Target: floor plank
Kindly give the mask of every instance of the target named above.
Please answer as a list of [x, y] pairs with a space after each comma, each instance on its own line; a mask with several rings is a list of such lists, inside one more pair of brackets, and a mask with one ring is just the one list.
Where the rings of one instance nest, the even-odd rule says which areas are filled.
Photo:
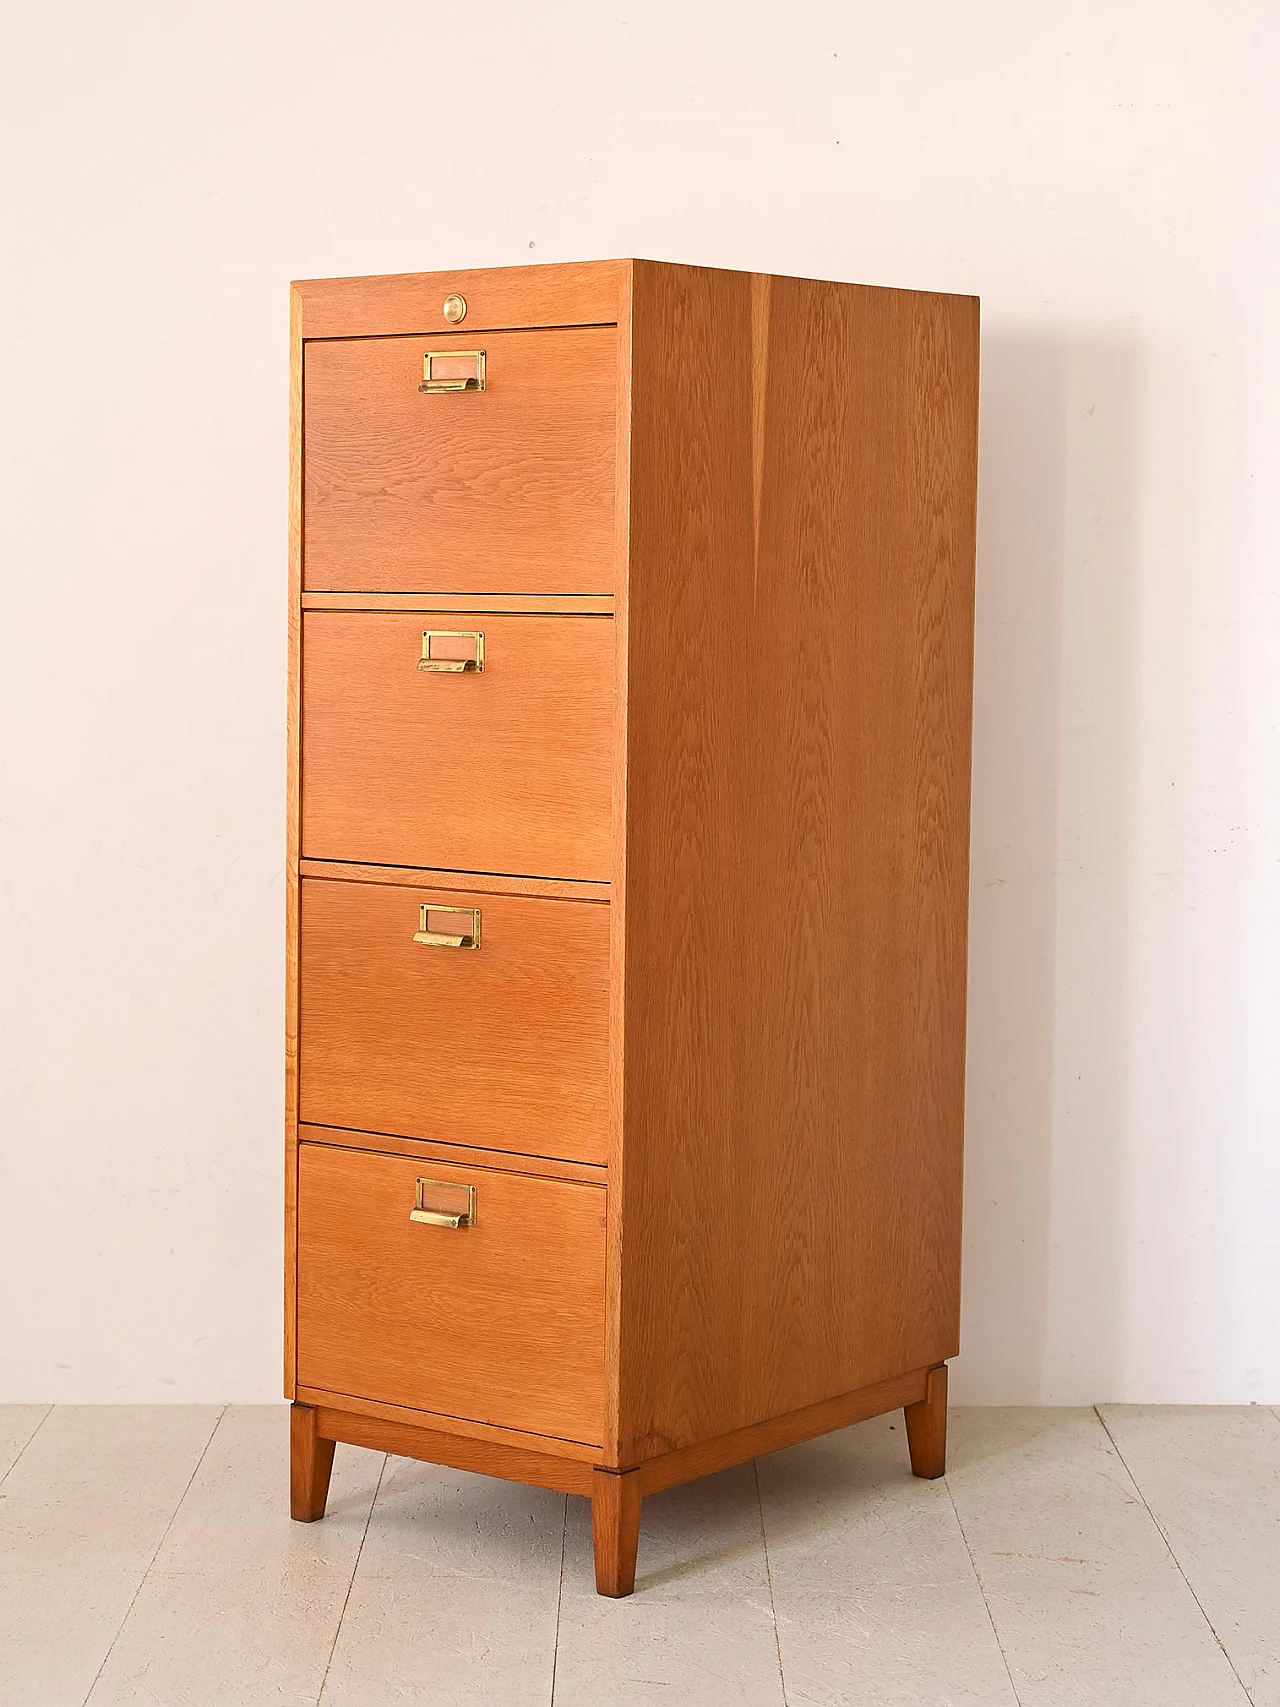
[[321, 1700], [325, 1707], [427, 1707], [474, 1707], [477, 1702], [501, 1703], [503, 1707], [547, 1707], [551, 1693], [564, 1519], [565, 1495], [399, 1459], [390, 1459], [375, 1505]]
[[51, 1410], [48, 1405], [0, 1405], [0, 1483], [4, 1480]]
[[912, 1478], [900, 1412], [761, 1459], [758, 1468], [788, 1707], [824, 1707], [837, 1702], [875, 1702], [877, 1707], [1016, 1707], [1016, 1700], [946, 1486]]
[[1257, 1707], [1280, 1707], [1280, 1421], [1269, 1407], [1135, 1407], [1101, 1406], [1102, 1418], [1218, 1638]]
[[748, 1464], [644, 1500], [635, 1595], [619, 1601], [595, 1595], [589, 1501], [577, 1497], [569, 1501], [554, 1707], [651, 1707], [678, 1702], [679, 1707], [784, 1707], [775, 1630], [754, 1469]]
[[58, 1407], [37, 1431], [0, 1488], [0, 1702], [45, 1707], [82, 1706], [215, 1428], [220, 1411], [213, 1407]]
[[1246, 1697], [1096, 1414], [1091, 1410], [955, 1410], [951, 1412], [948, 1483], [1022, 1707], [1241, 1707]]
[[326, 1519], [313, 1525], [289, 1520], [289, 1419], [287, 1406], [233, 1407], [226, 1412], [89, 1698], [89, 1707], [123, 1707], [127, 1703], [189, 1707], [288, 1707], [317, 1700], [364, 1534], [383, 1457], [340, 1445], [336, 1452]]

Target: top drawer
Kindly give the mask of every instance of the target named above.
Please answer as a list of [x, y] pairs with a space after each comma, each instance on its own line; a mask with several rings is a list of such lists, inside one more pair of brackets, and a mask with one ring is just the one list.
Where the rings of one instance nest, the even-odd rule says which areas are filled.
[[[308, 341], [304, 349], [303, 482], [303, 581], [305, 590], [582, 594], [610, 593], [614, 587], [616, 336], [613, 326], [569, 329]], [[432, 356], [433, 381], [474, 379], [482, 351], [484, 389], [423, 391], [426, 356]]]

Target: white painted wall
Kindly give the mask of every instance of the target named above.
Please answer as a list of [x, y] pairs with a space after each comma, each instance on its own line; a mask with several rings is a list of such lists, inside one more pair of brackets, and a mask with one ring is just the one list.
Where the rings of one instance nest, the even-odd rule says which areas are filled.
[[1279, 1399], [1280, 675], [1277, 8], [1258, 0], [1084, 0], [1065, 8], [1002, 0], [904, 5], [467, 5], [262, 3], [79, 3], [11, 15], [0, 84], [5, 172], [0, 318], [3, 621], [0, 663], [0, 1399], [252, 1400], [278, 1394], [286, 363], [288, 278], [629, 254], [980, 293], [985, 325], [975, 793], [966, 1327], [956, 1395], [966, 1401]]

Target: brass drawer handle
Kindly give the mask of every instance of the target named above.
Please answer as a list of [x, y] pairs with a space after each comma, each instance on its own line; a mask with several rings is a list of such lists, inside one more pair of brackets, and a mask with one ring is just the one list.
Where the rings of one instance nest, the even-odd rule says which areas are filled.
[[423, 380], [418, 389], [423, 393], [483, 392], [486, 387], [485, 350], [470, 351], [436, 351], [423, 354]]
[[[476, 1189], [474, 1185], [463, 1186], [454, 1182], [446, 1182], [420, 1177], [416, 1179], [415, 1204], [409, 1215], [410, 1222], [450, 1228], [474, 1227], [477, 1221], [476, 1204]], [[426, 1191], [438, 1192], [465, 1191], [467, 1195], [467, 1209], [454, 1212], [427, 1208], [425, 1200]]]
[[[417, 664], [418, 671], [425, 672], [460, 673], [469, 672], [482, 673], [484, 669], [484, 633], [480, 631], [423, 631], [421, 657]], [[433, 643], [457, 641], [470, 643], [472, 656], [467, 657], [443, 657], [433, 651]]]
[[[480, 945], [482, 912], [480, 908], [464, 908], [427, 903], [421, 905], [419, 930], [414, 933], [413, 940], [417, 944], [458, 949], [478, 949]], [[470, 923], [469, 930], [459, 933], [431, 929], [431, 918], [433, 914], [445, 914], [469, 918]]]

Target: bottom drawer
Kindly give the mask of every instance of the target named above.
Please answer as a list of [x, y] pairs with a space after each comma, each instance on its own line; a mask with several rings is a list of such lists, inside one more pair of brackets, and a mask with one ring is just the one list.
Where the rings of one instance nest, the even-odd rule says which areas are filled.
[[[297, 1375], [304, 1386], [591, 1444], [602, 1439], [605, 1234], [605, 1187], [305, 1143], [298, 1152]], [[428, 1218], [464, 1214], [474, 1202], [474, 1224], [451, 1226]]]

